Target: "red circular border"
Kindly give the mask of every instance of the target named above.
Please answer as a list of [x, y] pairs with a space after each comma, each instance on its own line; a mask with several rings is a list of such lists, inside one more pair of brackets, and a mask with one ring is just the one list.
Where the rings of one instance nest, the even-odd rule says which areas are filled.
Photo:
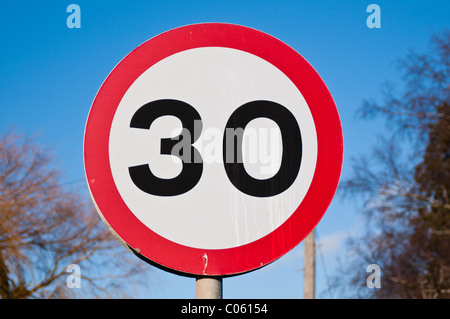
[[[113, 70], [105, 80], [93, 102], [86, 125], [84, 141], [84, 159], [86, 176], [91, 194], [99, 212], [120, 238], [146, 258], [163, 267], [189, 275], [201, 275], [220, 276], [237, 274], [253, 270], [268, 264], [279, 258], [297, 245], [308, 235], [321, 219], [331, 202], [337, 187], [342, 167], [343, 147], [342, 129], [335, 103], [325, 84], [310, 64], [294, 50], [276, 38], [254, 29], [231, 24], [215, 23], [206, 23], [185, 26], [165, 32], [147, 41], [128, 54]], [[115, 112], [124, 94], [136, 79], [145, 71], [160, 60], [178, 52], [199, 47], [223, 47], [241, 50], [255, 55], [269, 62], [283, 72], [297, 87], [307, 102], [313, 117], [317, 133], [318, 151], [316, 167], [312, 182], [303, 200], [291, 217], [271, 233], [253, 242], [241, 246], [224, 249], [199, 249], [178, 244], [160, 236], [140, 222], [125, 204], [116, 187], [110, 168], [108, 148], [110, 130]]]

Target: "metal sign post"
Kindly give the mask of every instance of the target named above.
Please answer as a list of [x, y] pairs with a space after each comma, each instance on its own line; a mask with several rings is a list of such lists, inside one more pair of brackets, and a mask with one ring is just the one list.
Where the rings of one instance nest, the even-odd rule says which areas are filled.
[[223, 281], [222, 277], [196, 277], [196, 299], [222, 299], [222, 281]]

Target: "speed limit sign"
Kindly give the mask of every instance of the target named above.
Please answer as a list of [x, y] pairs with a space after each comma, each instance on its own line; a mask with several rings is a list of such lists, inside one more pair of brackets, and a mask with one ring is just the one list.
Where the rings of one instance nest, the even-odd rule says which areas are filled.
[[103, 83], [92, 105], [86, 125], [84, 145], [85, 170], [89, 188], [99, 214], [111, 231], [139, 255], [164, 268], [187, 275], [224, 276], [238, 274], [259, 268], [279, 258], [300, 243], [319, 222], [333, 198], [341, 172], [343, 149], [342, 129], [336, 107], [326, 85], [307, 61], [290, 47], [274, 37], [253, 29], [232, 24], [206, 23], [181, 27], [161, 34], [145, 42], [130, 53], [116, 66]]

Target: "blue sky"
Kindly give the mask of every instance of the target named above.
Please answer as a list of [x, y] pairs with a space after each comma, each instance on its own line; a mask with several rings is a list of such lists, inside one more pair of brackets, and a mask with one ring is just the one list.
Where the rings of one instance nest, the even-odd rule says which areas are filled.
[[[56, 1], [18, 1], [2, 3], [0, 21], [1, 44], [0, 57], [0, 131], [13, 127], [30, 135], [37, 133], [40, 141], [52, 150], [66, 182], [80, 181], [80, 187], [84, 189], [83, 146], [84, 125], [92, 102], [105, 77], [123, 57], [143, 42], [165, 31], [188, 24], [206, 22], [226, 22], [252, 27], [276, 37], [292, 47], [311, 63], [326, 83], [338, 107], [344, 134], [344, 163], [342, 177], [350, 176], [350, 159], [369, 150], [385, 127], [378, 121], [367, 122], [356, 119], [355, 112], [364, 98], [376, 98], [380, 96], [380, 88], [385, 81], [397, 83], [401, 80], [394, 62], [412, 49], [422, 52], [426, 49], [430, 35], [449, 27], [448, 16], [450, 5], [449, 1], [336, 1], [169, 1]], [[303, 298], [303, 245], [301, 244], [284, 257], [268, 266], [254, 272], [224, 280], [224, 298]], [[336, 274], [335, 264], [337, 256], [343, 258], [346, 252], [344, 241], [346, 237], [357, 232], [362, 223], [356, 202], [343, 200], [337, 195], [317, 228], [320, 238], [320, 249], [328, 274]], [[170, 274], [155, 269], [149, 279], [150, 294], [142, 297], [159, 298], [195, 298], [195, 283], [193, 279]], [[73, 2], [81, 7], [81, 29], [70, 29], [66, 26], [67, 6]], [[377, 3], [381, 9], [381, 29], [369, 29], [366, 25], [367, 5]], [[322, 259], [317, 255], [317, 297], [330, 297], [324, 277]]]

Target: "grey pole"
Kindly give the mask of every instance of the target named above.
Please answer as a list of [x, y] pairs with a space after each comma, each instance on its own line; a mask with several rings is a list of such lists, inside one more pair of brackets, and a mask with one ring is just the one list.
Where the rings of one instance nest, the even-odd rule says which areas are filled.
[[222, 299], [222, 277], [196, 277], [196, 299]]
[[304, 299], [315, 299], [315, 238], [314, 234], [315, 230], [313, 230], [306, 238], [304, 243], [305, 247], [305, 259], [304, 264], [305, 262], [304, 271]]

